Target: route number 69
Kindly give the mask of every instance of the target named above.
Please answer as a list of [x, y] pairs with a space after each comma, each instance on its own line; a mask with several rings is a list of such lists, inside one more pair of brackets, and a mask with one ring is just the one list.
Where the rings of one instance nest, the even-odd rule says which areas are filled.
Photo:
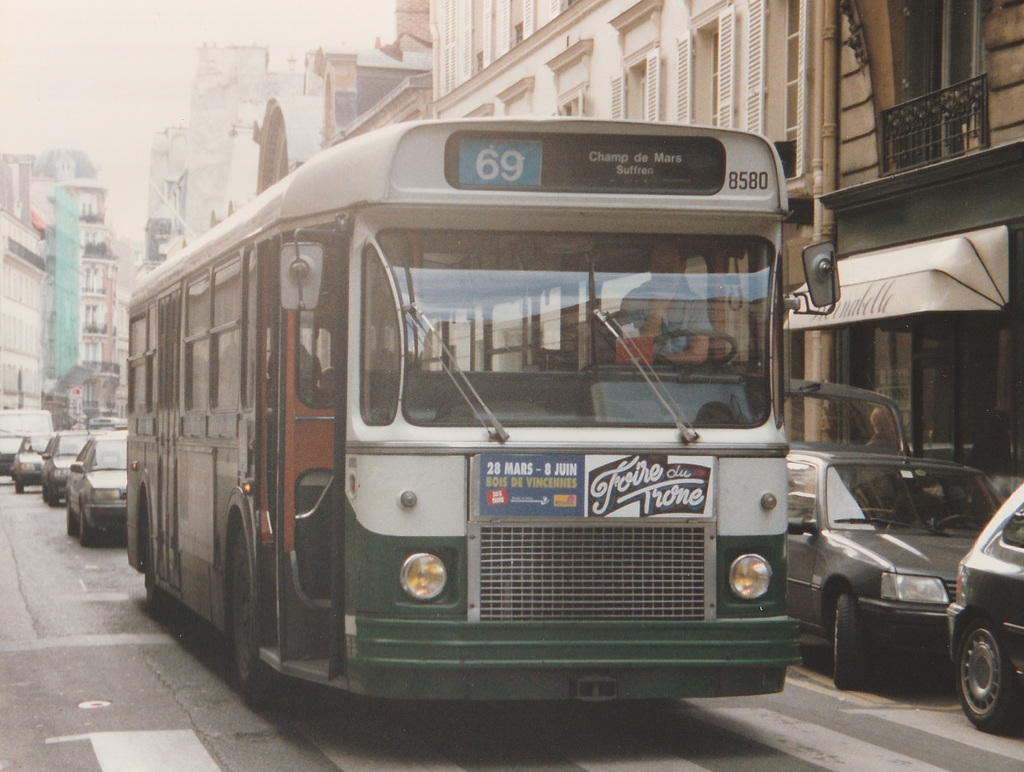
[[483, 182], [491, 182], [500, 177], [505, 182], [516, 182], [521, 178], [524, 168], [525, 156], [514, 149], [508, 149], [501, 153], [493, 148], [486, 148], [479, 152], [476, 159], [476, 172], [479, 179]]

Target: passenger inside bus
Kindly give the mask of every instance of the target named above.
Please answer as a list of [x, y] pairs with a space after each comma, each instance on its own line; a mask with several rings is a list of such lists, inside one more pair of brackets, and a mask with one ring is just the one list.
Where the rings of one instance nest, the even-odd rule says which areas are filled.
[[684, 263], [678, 245], [673, 241], [663, 240], [655, 243], [650, 252], [650, 278], [623, 298], [619, 315], [620, 325], [632, 327], [633, 335], [625, 345], [631, 346], [633, 355], [648, 362], [662, 360], [677, 364], [702, 364], [708, 358], [709, 340], [706, 335], [695, 335], [694, 331], [708, 331], [711, 327], [705, 302], [692, 291], [685, 276]]

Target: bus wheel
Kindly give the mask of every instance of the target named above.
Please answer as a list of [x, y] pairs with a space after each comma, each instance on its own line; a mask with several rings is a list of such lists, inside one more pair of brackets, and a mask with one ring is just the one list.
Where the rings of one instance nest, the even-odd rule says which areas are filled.
[[855, 597], [849, 593], [843, 593], [837, 599], [835, 613], [835, 628], [833, 644], [834, 682], [837, 688], [845, 690], [864, 690], [870, 684], [871, 666], [865, 632]]
[[239, 537], [232, 541], [229, 560], [230, 572], [230, 632], [235, 664], [236, 675], [241, 693], [250, 705], [258, 706], [265, 703], [269, 696], [271, 684], [272, 670], [259, 658], [259, 646], [255, 584], [243, 538]]

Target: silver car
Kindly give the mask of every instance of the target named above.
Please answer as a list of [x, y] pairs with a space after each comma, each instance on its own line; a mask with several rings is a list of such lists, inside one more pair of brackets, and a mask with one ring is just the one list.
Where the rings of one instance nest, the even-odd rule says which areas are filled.
[[67, 528], [68, 535], [77, 535], [83, 546], [89, 546], [99, 530], [123, 530], [126, 522], [127, 479], [126, 458], [127, 431], [115, 431], [97, 435], [89, 439], [69, 469], [66, 494]]

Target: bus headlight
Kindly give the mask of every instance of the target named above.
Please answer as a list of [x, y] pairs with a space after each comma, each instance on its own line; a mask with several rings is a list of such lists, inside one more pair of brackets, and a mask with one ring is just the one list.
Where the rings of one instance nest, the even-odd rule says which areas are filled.
[[446, 569], [441, 559], [434, 555], [426, 553], [419, 553], [409, 556], [403, 563], [400, 574], [401, 587], [413, 598], [419, 600], [429, 600], [437, 597], [444, 589], [447, 579]]
[[768, 590], [771, 578], [771, 569], [766, 559], [757, 554], [745, 554], [733, 561], [729, 573], [729, 580], [732, 591], [740, 598], [750, 600], [762, 597]]

